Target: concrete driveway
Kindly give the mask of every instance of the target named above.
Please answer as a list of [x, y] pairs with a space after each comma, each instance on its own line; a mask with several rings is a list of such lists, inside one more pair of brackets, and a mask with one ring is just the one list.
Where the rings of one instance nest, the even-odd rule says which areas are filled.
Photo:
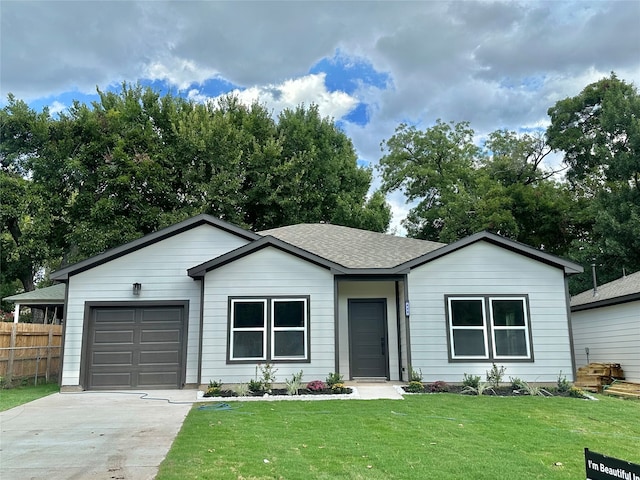
[[93, 479], [124, 480], [153, 479], [157, 473], [158, 467], [166, 455], [196, 396], [196, 390], [149, 391], [149, 397], [180, 402], [140, 398], [144, 394], [127, 392], [117, 393], [86, 392], [78, 393], [57, 393], [0, 413], [0, 479]]

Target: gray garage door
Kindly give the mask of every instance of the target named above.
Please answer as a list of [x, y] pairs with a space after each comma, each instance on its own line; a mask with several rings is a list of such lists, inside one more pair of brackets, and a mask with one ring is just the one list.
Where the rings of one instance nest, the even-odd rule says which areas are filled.
[[156, 306], [135, 307], [93, 307], [90, 312], [87, 372], [87, 388], [96, 389], [177, 388], [181, 387], [183, 367], [184, 306]]

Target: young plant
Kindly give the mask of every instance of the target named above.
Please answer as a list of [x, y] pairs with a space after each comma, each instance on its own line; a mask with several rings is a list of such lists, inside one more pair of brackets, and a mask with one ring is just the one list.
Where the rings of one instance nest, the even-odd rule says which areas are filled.
[[463, 380], [462, 384], [466, 387], [473, 387], [471, 388], [477, 389], [480, 383], [480, 376], [467, 374], [468, 373], [464, 373]]
[[406, 391], [410, 393], [423, 393], [424, 391], [424, 386], [421, 381], [419, 381], [411, 380], [405, 388]]
[[466, 386], [462, 391], [462, 393], [467, 393], [475, 395], [482, 396], [486, 392], [491, 391], [495, 394], [495, 390], [491, 386], [491, 384], [484, 382], [479, 383], [477, 387], [470, 386]]
[[223, 385], [221, 380], [217, 381], [218, 382], [210, 380], [208, 387], [204, 395], [206, 397], [211, 397], [218, 396], [221, 394], [222, 390], [222, 385]]
[[261, 376], [261, 383], [264, 391], [271, 394], [272, 386], [276, 379], [275, 373], [277, 372], [273, 365], [267, 362], [263, 365], [258, 363], [258, 368], [260, 372]]
[[288, 396], [289, 395], [298, 395], [300, 389], [302, 384], [302, 379], [303, 373], [302, 369], [301, 371], [293, 375], [291, 380], [286, 380], [285, 383]]
[[552, 396], [552, 394], [543, 388], [538, 386], [531, 385], [523, 380], [521, 383], [521, 389], [525, 391], [525, 393], [531, 396]]
[[440, 393], [447, 392], [449, 391], [449, 387], [447, 383], [443, 381], [437, 381], [435, 382], [429, 386], [429, 389], [431, 393]]
[[495, 389], [499, 388], [500, 384], [502, 381], [506, 368], [503, 366], [498, 367], [495, 363], [492, 363], [492, 368], [486, 372], [486, 381]]
[[523, 388], [523, 385], [524, 381], [517, 377], [513, 378], [514, 377], [510, 377], [511, 386], [513, 390], [519, 390]]
[[248, 388], [250, 392], [257, 393], [262, 393], [266, 390], [265, 389], [263, 385], [262, 382], [256, 379], [250, 379], [248, 383]]
[[248, 395], [250, 391], [250, 388], [248, 383], [241, 383], [236, 386], [235, 391], [238, 395], [239, 396], [244, 397]]
[[409, 366], [409, 381], [412, 382], [418, 382], [422, 383], [423, 379], [423, 375], [421, 369], [417, 371], [412, 368], [412, 366]]
[[336, 372], [331, 372], [326, 379], [326, 383], [329, 388], [333, 389], [334, 386], [338, 384], [343, 384], [343, 375], [340, 374]]
[[323, 381], [319, 380], [315, 380], [310, 382], [306, 385], [306, 389], [313, 392], [320, 392], [324, 391], [327, 387], [327, 386]]
[[571, 387], [571, 382], [568, 381], [566, 377], [562, 375], [562, 371], [560, 371], [557, 382], [557, 386], [558, 392], [564, 392], [562, 393], [569, 391]]

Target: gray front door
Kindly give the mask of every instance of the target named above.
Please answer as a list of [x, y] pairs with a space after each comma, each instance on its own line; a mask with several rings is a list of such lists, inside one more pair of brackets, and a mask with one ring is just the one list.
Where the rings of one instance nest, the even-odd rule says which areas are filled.
[[86, 385], [88, 389], [175, 388], [180, 388], [182, 383], [184, 341], [184, 306], [106, 306], [91, 308], [88, 341]]
[[386, 322], [386, 299], [350, 299], [348, 304], [349, 309], [350, 361], [351, 378], [362, 377], [382, 377], [386, 378], [388, 374]]

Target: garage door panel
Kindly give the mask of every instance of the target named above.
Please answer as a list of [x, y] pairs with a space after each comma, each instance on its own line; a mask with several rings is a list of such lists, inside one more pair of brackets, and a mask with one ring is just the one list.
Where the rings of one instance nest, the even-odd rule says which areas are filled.
[[130, 388], [132, 375], [128, 372], [112, 372], [110, 373], [95, 373], [91, 375], [90, 381], [93, 388], [125, 389]]
[[160, 365], [179, 365], [179, 360], [178, 351], [173, 350], [171, 351], [140, 351], [139, 364], [142, 365], [151, 365], [155, 364]]
[[179, 381], [175, 371], [167, 371], [165, 372], [140, 372], [138, 379], [138, 386], [143, 387], [151, 388], [152, 387], [162, 387], [169, 384], [175, 384]]
[[181, 386], [184, 352], [184, 307], [180, 306], [141, 307], [131, 308], [101, 306], [92, 308], [89, 327], [88, 364], [86, 377], [89, 389], [132, 389], [140, 387], [157, 388], [177, 388]]
[[[100, 330], [95, 332], [94, 337], [94, 344], [100, 345], [101, 344], [105, 345], [118, 344], [125, 344], [130, 345], [134, 343], [134, 338], [135, 334], [134, 330]], [[100, 328], [105, 328], [103, 324]]]
[[116, 309], [109, 309], [108, 311], [102, 310], [95, 310], [94, 317], [95, 321], [99, 323], [135, 323], [135, 309], [124, 309], [118, 308]]
[[173, 329], [153, 330], [144, 328], [146, 329], [141, 330], [141, 334], [140, 343], [144, 344], [147, 343], [176, 343], [180, 336], [180, 329], [178, 328]]
[[129, 351], [124, 352], [94, 352], [92, 359], [94, 367], [107, 366], [129, 366], [133, 365], [133, 353]]

